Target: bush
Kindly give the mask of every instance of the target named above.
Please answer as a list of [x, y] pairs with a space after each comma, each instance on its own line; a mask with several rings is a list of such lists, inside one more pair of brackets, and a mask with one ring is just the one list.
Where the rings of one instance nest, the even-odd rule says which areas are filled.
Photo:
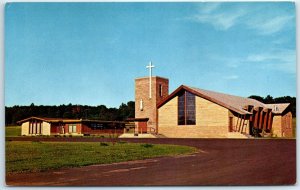
[[141, 144], [142, 147], [147, 148], [151, 148], [155, 145], [151, 144], [145, 143], [147, 144]]
[[109, 146], [108, 143], [102, 142], [101, 141], [100, 146]]
[[128, 143], [125, 141], [120, 141], [117, 143], [122, 144]]

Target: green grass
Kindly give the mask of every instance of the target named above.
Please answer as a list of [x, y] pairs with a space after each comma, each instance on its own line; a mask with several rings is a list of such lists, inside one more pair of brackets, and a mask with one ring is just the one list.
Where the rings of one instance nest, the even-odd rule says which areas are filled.
[[5, 129], [5, 136], [8, 137], [21, 136], [21, 126], [6, 126]]
[[187, 146], [169, 145], [157, 145], [126, 143], [117, 143], [113, 146], [112, 143], [106, 143], [107, 145], [102, 144], [99, 142], [90, 142], [86, 143], [80, 142], [20, 142], [6, 141], [6, 173], [21, 172], [34, 172], [67, 167], [77, 167], [95, 164], [103, 164], [134, 160], [144, 159], [161, 156], [167, 156], [192, 153], [196, 151], [196, 148]]
[[[21, 136], [21, 126], [6, 126], [5, 129], [5, 136], [8, 137], [12, 137]], [[116, 135], [111, 136], [113, 135], [112, 134], [106, 133], [103, 133], [99, 134], [93, 134], [89, 136], [84, 136], [82, 137], [89, 138], [113, 138], [115, 137], [116, 139]]]
[[293, 133], [293, 137], [296, 138], [296, 117], [293, 117], [292, 120]]

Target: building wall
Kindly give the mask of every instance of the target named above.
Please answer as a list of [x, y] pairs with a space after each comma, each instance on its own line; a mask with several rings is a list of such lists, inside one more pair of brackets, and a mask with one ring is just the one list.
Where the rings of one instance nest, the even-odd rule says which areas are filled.
[[[238, 132], [244, 132], [242, 133], [250, 134], [250, 124], [249, 117], [247, 117], [244, 123], [245, 124], [243, 127], [243, 119], [242, 121], [240, 120], [242, 119], [238, 118], [243, 116], [240, 116], [236, 113], [231, 112], [233, 111], [229, 111], [229, 117], [230, 117], [234, 118], [232, 119], [233, 129]], [[228, 121], [228, 127], [229, 125], [229, 119]], [[238, 127], [241, 126], [240, 128]], [[241, 122], [241, 125], [240, 123]]]
[[172, 130], [177, 127], [178, 123], [177, 116], [178, 118], [178, 107], [177, 109], [178, 103], [178, 98], [177, 96], [175, 97], [166, 103], [158, 109], [158, 133], [164, 133]]
[[282, 137], [289, 137], [289, 138], [293, 137], [292, 124], [292, 113], [290, 112], [288, 112], [282, 116], [281, 124], [282, 128], [281, 126], [282, 130]]
[[77, 134], [81, 134], [82, 129], [82, 125], [83, 124], [80, 123], [76, 124], [76, 130]]
[[[164, 78], [158, 77], [152, 77], [152, 86], [151, 91], [152, 95], [150, 99], [149, 96], [149, 77], [145, 77], [143, 78], [139, 78], [135, 80], [135, 118], [149, 118], [148, 125], [150, 127], [156, 128], [157, 124], [156, 125], [157, 117], [157, 112], [156, 105], [164, 98], [168, 96], [169, 80]], [[143, 110], [140, 110], [140, 103], [141, 99], [143, 102]], [[162, 96], [160, 96], [160, 92], [159, 94], [160, 88], [159, 90], [161, 84], [162, 86]]]
[[[64, 126], [64, 133], [67, 134], [81, 134], [81, 129], [82, 131], [81, 127], [81, 123], [66, 123]], [[76, 125], [76, 132], [70, 133], [69, 130], [69, 126], [71, 125]]]
[[200, 97], [196, 97], [196, 124], [199, 126], [228, 126], [229, 119], [228, 114], [228, 109], [227, 109], [212, 102], [207, 100]]
[[22, 122], [21, 129], [21, 135], [25, 135], [25, 136], [29, 135], [29, 122], [24, 122], [23, 124]]
[[56, 123], [52, 123], [51, 126], [50, 130], [51, 134], [55, 135], [59, 133], [60, 133], [58, 124]]
[[115, 129], [93, 129], [87, 125], [85, 124], [81, 124], [81, 134], [97, 135], [98, 134], [112, 134], [110, 135], [119, 134], [123, 134], [124, 130], [125, 129], [119, 129], [121, 128]]
[[274, 137], [282, 137], [282, 130], [281, 126], [282, 120], [282, 116], [280, 115], [274, 115], [272, 125], [272, 132]]
[[[39, 131], [38, 132], [34, 126], [33, 130], [33, 134], [29, 134], [29, 125], [30, 125], [29, 121], [24, 123], [21, 126], [21, 135], [32, 136], [39, 135], [50, 135], [50, 123], [49, 123], [42, 121], [41, 122], [41, 134], [39, 134]], [[38, 128], [37, 130], [38, 130], [40, 129]]]
[[42, 135], [50, 135], [51, 134], [50, 130], [51, 126], [51, 124], [46, 122], [42, 122]]
[[167, 136], [165, 137], [186, 138], [226, 138], [228, 133], [229, 111], [225, 108], [202, 98], [196, 96], [196, 125], [177, 125], [178, 117], [178, 107], [177, 109], [178, 101], [178, 97], [175, 97], [158, 109], [158, 133]]

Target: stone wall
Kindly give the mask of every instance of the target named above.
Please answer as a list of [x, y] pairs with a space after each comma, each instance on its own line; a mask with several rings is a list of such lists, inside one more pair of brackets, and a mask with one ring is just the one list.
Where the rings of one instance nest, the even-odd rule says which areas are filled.
[[178, 118], [177, 120], [178, 114], [178, 106], [177, 108], [178, 102], [178, 98], [177, 96], [175, 97], [166, 103], [158, 109], [158, 133], [161, 133], [161, 129], [162, 131], [171, 130], [178, 125]]
[[196, 96], [196, 125], [199, 126], [228, 126], [229, 120], [228, 114], [228, 109], [221, 106], [205, 99]]
[[272, 125], [272, 132], [274, 137], [282, 137], [282, 133], [281, 124], [282, 116], [280, 115], [274, 115]]
[[229, 111], [225, 108], [214, 103], [204, 99], [196, 96], [196, 125], [178, 125], [178, 97], [176, 96], [158, 109], [158, 133], [163, 135], [167, 137], [182, 138], [226, 138], [228, 133], [228, 123]]

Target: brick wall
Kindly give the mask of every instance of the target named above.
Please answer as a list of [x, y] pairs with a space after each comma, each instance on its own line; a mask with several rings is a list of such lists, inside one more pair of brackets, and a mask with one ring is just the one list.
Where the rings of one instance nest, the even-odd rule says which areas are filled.
[[[150, 100], [149, 95], [149, 77], [145, 77], [143, 78], [139, 78], [135, 80], [135, 118], [149, 118], [149, 120], [147, 124], [149, 127], [153, 127], [156, 128], [157, 112], [156, 105], [164, 98], [168, 96], [169, 90], [169, 80], [164, 78], [158, 77], [152, 77], [152, 86], [151, 90], [152, 96]], [[141, 99], [143, 102], [143, 110], [140, 110], [140, 103]], [[162, 85], [162, 94], [158, 93], [160, 92], [160, 85]]]

